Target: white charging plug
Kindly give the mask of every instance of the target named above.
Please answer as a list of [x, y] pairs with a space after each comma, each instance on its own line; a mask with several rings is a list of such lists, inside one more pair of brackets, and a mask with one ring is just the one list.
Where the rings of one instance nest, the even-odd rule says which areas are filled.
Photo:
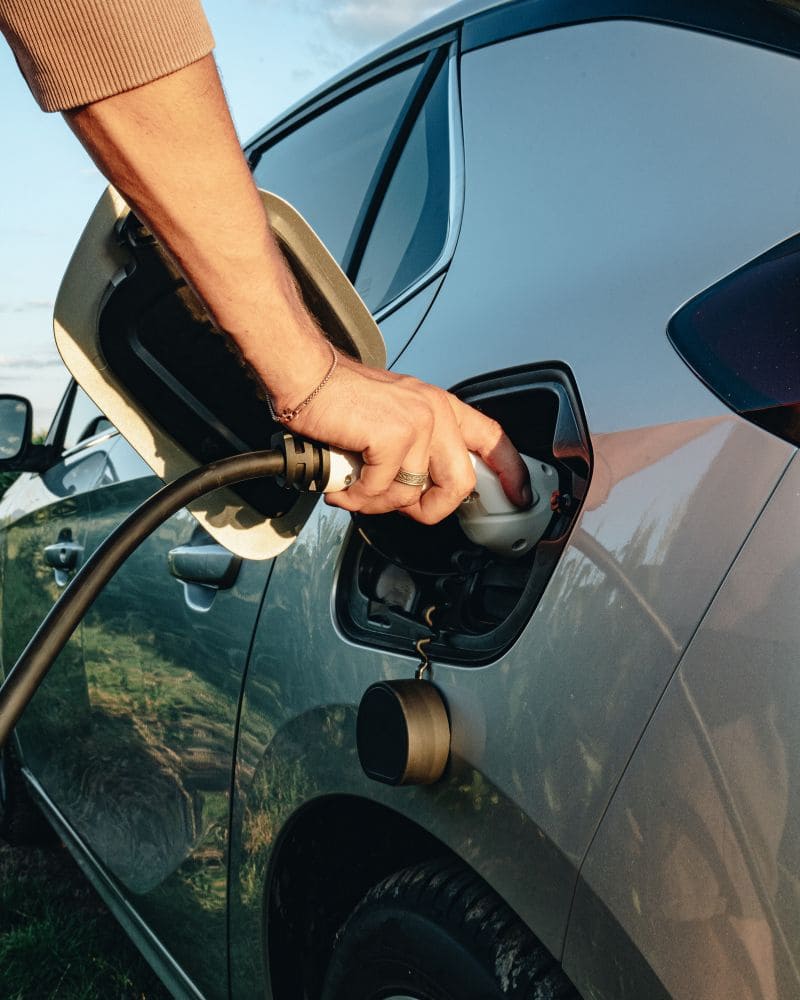
[[324, 493], [337, 492], [348, 488], [359, 479], [363, 463], [361, 456], [354, 453], [341, 451], [330, 446], [329, 451], [330, 469], [327, 482], [323, 490]]
[[470, 455], [476, 474], [475, 490], [465, 499], [457, 510], [461, 528], [470, 540], [505, 558], [519, 558], [531, 550], [542, 537], [552, 517], [550, 498], [558, 486], [558, 474], [552, 466], [524, 455], [522, 457], [529, 471], [532, 493], [532, 506], [523, 510], [517, 507], [506, 497], [497, 475], [478, 456]]
[[[470, 457], [476, 474], [476, 487], [458, 508], [457, 513], [463, 531], [471, 541], [507, 558], [519, 558], [531, 550], [542, 537], [551, 519], [550, 497], [558, 485], [558, 474], [552, 466], [527, 456], [522, 456], [530, 475], [533, 499], [530, 508], [523, 510], [517, 508], [506, 496], [497, 476], [482, 459], [472, 453]], [[324, 492], [331, 492], [346, 489], [358, 480], [363, 463], [360, 456], [330, 448], [330, 473]]]

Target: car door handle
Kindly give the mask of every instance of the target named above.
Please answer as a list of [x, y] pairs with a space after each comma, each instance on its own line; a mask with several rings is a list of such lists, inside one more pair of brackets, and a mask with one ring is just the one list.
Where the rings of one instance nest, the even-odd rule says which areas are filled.
[[222, 589], [230, 588], [235, 582], [242, 562], [241, 558], [217, 543], [177, 546], [168, 552], [167, 560], [170, 573], [182, 581]]
[[70, 570], [75, 569], [83, 552], [83, 546], [76, 542], [65, 539], [45, 547], [44, 552], [45, 559], [48, 565], [57, 570]]

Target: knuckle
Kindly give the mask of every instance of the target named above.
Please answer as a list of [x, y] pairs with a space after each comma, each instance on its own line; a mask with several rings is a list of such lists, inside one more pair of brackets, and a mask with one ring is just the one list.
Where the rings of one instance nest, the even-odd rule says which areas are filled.
[[433, 428], [435, 418], [433, 409], [428, 404], [425, 400], [419, 400], [408, 410], [409, 424], [409, 429], [415, 436], [419, 429], [429, 430]]
[[447, 481], [439, 484], [440, 490], [440, 495], [455, 503], [459, 503], [475, 489], [476, 485], [476, 477], [474, 471], [471, 467], [458, 471], [457, 474]]
[[449, 486], [444, 492], [448, 502], [453, 509], [461, 503], [465, 497], [469, 495], [472, 491], [472, 487], [469, 485], [468, 480], [464, 480]]
[[419, 502], [419, 491], [407, 491], [395, 498], [395, 502], [398, 509], [414, 507], [413, 506]]
[[486, 433], [495, 444], [505, 435], [503, 429], [499, 422], [493, 418], [484, 415]]
[[424, 508], [414, 515], [414, 519], [420, 523], [428, 526], [436, 524], [446, 515], [446, 511], [437, 511], [425, 510]]
[[461, 499], [470, 494], [475, 490], [477, 483], [476, 476], [474, 470], [470, 467], [469, 473], [465, 474], [462, 481], [459, 485], [459, 495]]
[[425, 390], [425, 396], [428, 403], [436, 412], [440, 412], [444, 410], [450, 410], [450, 406], [448, 398], [448, 393], [444, 390], [436, 386], [426, 384], [424, 388]]
[[373, 500], [383, 494], [384, 490], [376, 484], [372, 483], [362, 483], [360, 493], [364, 500]]

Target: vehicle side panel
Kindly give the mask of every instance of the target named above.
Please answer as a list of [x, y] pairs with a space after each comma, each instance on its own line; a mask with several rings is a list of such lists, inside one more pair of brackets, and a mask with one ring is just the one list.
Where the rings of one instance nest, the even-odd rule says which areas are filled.
[[[386, 791], [359, 778], [355, 763], [353, 709], [368, 684], [382, 677], [411, 676], [415, 661], [356, 647], [340, 637], [330, 609], [347, 517], [319, 508], [296, 546], [278, 561], [268, 608], [260, 622], [244, 707], [234, 829], [233, 938], [257, 947], [268, 861], [284, 819], [314, 796], [345, 791], [393, 803], [477, 867], [556, 954], [560, 954], [576, 873], [620, 776], [688, 641], [793, 452], [789, 446], [742, 422], [703, 389], [675, 355], [664, 336], [668, 317], [689, 295], [792, 231], [800, 136], [786, 126], [800, 97], [800, 66], [788, 57], [708, 36], [647, 24], [615, 21], [548, 32], [469, 53], [461, 60], [466, 196], [460, 243], [438, 297], [397, 367], [445, 386], [507, 366], [559, 360], [571, 366], [585, 405], [595, 453], [594, 477], [580, 524], [525, 633], [506, 657], [482, 669], [435, 666], [434, 675], [448, 702], [453, 728], [453, 770], [439, 788]], [[521, 816], [514, 847], [464, 829], [459, 818], [480, 789]], [[234, 962], [234, 988], [245, 990], [252, 970], [238, 978]]]
[[[212, 541], [188, 510], [174, 515], [140, 545], [105, 588], [85, 617], [83, 635], [86, 681], [92, 708], [92, 728], [74, 758], [72, 822], [76, 831], [115, 880], [128, 901], [207, 998], [227, 997], [227, 927], [226, 923], [230, 794], [238, 704], [253, 630], [271, 565], [269, 561], [243, 561], [232, 585], [219, 590], [184, 583], [170, 574], [168, 552], [181, 545], [187, 551]], [[88, 546], [93, 549], [133, 509], [162, 485], [123, 438], [119, 438], [110, 456], [114, 480], [94, 493]]]
[[797, 667], [800, 627], [796, 604], [800, 581], [800, 553], [794, 528], [800, 518], [800, 463], [795, 459], [743, 550], [686, 653], [621, 784], [585, 863], [564, 957], [568, 973], [594, 997], [624, 1000], [644, 995], [633, 988], [622, 989], [609, 927], [619, 926], [676, 1000], [789, 998], [800, 995], [800, 733], [800, 680]]
[[[681, 653], [793, 450], [731, 416], [677, 358], [664, 333], [669, 316], [693, 293], [793, 231], [799, 188], [800, 135], [786, 126], [800, 97], [800, 62], [784, 55], [709, 36], [651, 24], [619, 21], [552, 30], [469, 53], [462, 60], [461, 82], [467, 187], [460, 242], [440, 295], [398, 366], [445, 385], [493, 368], [553, 359], [570, 365], [583, 401], [595, 456], [592, 484], [582, 520], [513, 658], [513, 669], [528, 672], [525, 697], [513, 696], [496, 676], [491, 701], [506, 705], [505, 738], [487, 769], [503, 790], [511, 791], [565, 854], [579, 862], [627, 761]], [[622, 578], [647, 598], [647, 606], [630, 598]]]
[[[23, 474], [0, 501], [1, 542], [5, 551], [2, 597], [2, 662], [6, 671], [10, 669], [74, 573], [55, 569], [45, 561], [45, 549], [61, 540], [82, 547], [75, 569], [85, 561], [87, 527], [90, 517], [91, 491], [101, 483], [108, 470], [108, 453], [114, 441], [107, 439], [73, 451], [41, 475]], [[89, 729], [91, 708], [84, 670], [81, 625], [62, 651], [15, 730], [26, 764], [36, 769], [42, 784], [65, 811], [69, 813], [70, 795], [65, 793], [65, 749]]]

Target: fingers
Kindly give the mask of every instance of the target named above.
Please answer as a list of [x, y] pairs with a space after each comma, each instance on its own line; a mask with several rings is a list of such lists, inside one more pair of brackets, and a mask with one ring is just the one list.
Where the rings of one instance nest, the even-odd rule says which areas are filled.
[[472, 491], [475, 485], [475, 474], [461, 430], [449, 401], [449, 394], [432, 387], [426, 387], [435, 416], [435, 427], [430, 447], [430, 487], [420, 496], [418, 505], [407, 508], [404, 512], [416, 520], [428, 524], [436, 523], [454, 511]]
[[499, 477], [507, 497], [518, 507], [525, 508], [531, 505], [532, 496], [528, 470], [517, 449], [497, 422], [450, 395], [450, 401], [458, 420], [465, 444], [468, 449], [481, 457]]
[[[326, 395], [307, 408], [292, 428], [308, 436], [362, 454], [364, 464], [359, 481], [346, 490], [326, 495], [327, 503], [351, 511], [374, 515], [399, 509], [421, 523], [434, 524], [453, 512], [475, 487], [475, 474], [468, 452], [474, 451], [498, 474], [509, 500], [521, 507], [530, 505], [530, 489], [527, 470], [514, 446], [497, 423], [445, 391], [407, 376], [364, 369], [356, 363], [344, 359]], [[431, 484], [427, 490], [395, 481], [400, 470], [415, 474], [429, 473]]]
[[406, 513], [425, 524], [434, 524], [453, 512], [473, 490], [475, 486], [475, 473], [466, 448], [456, 423], [449, 441], [444, 447], [440, 438], [432, 447], [430, 462], [431, 487], [422, 494], [417, 508], [409, 509]]
[[410, 418], [405, 436], [401, 438], [397, 435], [392, 438], [393, 448], [368, 447], [363, 454], [364, 465], [358, 482], [346, 490], [327, 495], [327, 502], [332, 505], [367, 514], [385, 513], [394, 510], [413, 507], [418, 504], [423, 487], [405, 484], [395, 481], [400, 470], [419, 475], [427, 475], [429, 468], [429, 459], [431, 438], [434, 428], [434, 418], [429, 409], [418, 408]]

